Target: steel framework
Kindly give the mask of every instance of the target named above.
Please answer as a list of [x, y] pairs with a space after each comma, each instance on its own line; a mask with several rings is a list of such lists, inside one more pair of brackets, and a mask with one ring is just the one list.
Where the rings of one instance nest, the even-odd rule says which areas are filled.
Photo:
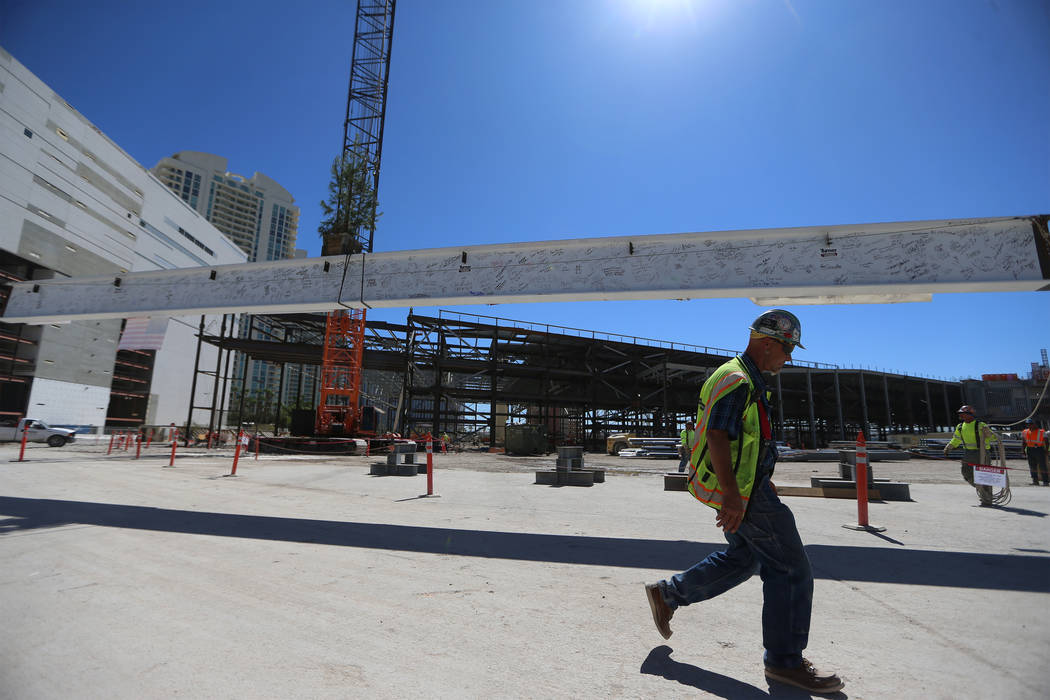
[[[608, 432], [629, 431], [641, 435], [669, 435], [694, 416], [699, 387], [709, 374], [735, 352], [730, 350], [484, 316], [441, 311], [437, 317], [409, 314], [405, 324], [373, 321], [366, 328], [362, 359], [363, 377], [381, 375], [382, 390], [368, 400], [397, 416], [387, 416], [383, 427], [401, 432], [447, 432], [461, 442], [495, 446], [503, 443], [503, 432], [508, 423], [541, 426], [551, 444], [585, 444], [591, 450], [601, 449]], [[954, 425], [956, 407], [965, 402], [964, 387], [958, 382], [795, 360], [771, 382], [777, 438], [812, 447], [850, 438], [863, 429], [871, 437], [942, 430]], [[297, 342], [278, 342], [283, 333], [275, 332], [272, 340], [206, 336], [203, 341], [245, 353], [254, 359], [283, 364], [322, 365], [325, 315], [267, 316], [267, 324], [294, 323]]]

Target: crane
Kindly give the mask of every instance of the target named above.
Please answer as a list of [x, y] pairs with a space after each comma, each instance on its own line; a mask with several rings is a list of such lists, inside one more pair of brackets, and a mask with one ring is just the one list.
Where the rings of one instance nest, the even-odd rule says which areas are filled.
[[[343, 165], [352, 164], [363, 169], [371, 182], [372, 194], [378, 192], [388, 82], [396, 0], [358, 0], [341, 159]], [[364, 308], [341, 304], [339, 308], [328, 313], [323, 350], [319, 400], [314, 431], [321, 435], [358, 433], [361, 410], [359, 404], [366, 314]], [[364, 224], [330, 232], [323, 240], [322, 255], [345, 255], [347, 262], [354, 253], [372, 253], [374, 239], [375, 199], [373, 195]], [[339, 192], [338, 207], [350, 207], [355, 199], [352, 192]], [[339, 187], [353, 187], [353, 181], [341, 177]], [[336, 221], [349, 221], [348, 212], [341, 212]], [[344, 273], [340, 287], [347, 281]], [[344, 272], [350, 267], [344, 263]]]

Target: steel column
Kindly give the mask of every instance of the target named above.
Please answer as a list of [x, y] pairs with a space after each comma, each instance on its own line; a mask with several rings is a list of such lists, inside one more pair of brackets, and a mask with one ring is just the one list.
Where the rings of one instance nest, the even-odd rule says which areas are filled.
[[778, 371], [776, 375], [777, 397], [778, 424], [779, 440], [781, 441], [785, 441], [785, 427], [784, 422], [783, 395], [781, 375]]
[[858, 371], [861, 401], [862, 417], [863, 421], [862, 430], [866, 438], [870, 439], [869, 428], [870, 423], [868, 415], [868, 410], [866, 402], [866, 392], [863, 371]]
[[[238, 422], [236, 435], [238, 440], [243, 426], [243, 419], [244, 405], [247, 392], [247, 382], [249, 359], [246, 353], [242, 365], [241, 387], [238, 414]], [[251, 339], [254, 328], [254, 316], [249, 314], [248, 322], [247, 338]]]
[[216, 354], [215, 375], [213, 385], [213, 395], [209, 418], [209, 436], [215, 430], [216, 412], [216, 406], [218, 398], [220, 381], [220, 369], [222, 364], [223, 352], [222, 341], [224, 340], [226, 331], [226, 319], [227, 315], [223, 314], [220, 328], [219, 339], [219, 343], [216, 347]]
[[839, 376], [839, 371], [836, 367], [833, 371], [834, 384], [839, 432], [840, 435], [839, 440], [846, 440], [846, 431], [842, 406]]
[[205, 316], [201, 315], [199, 324], [198, 337], [193, 376], [191, 382], [190, 400], [185, 431], [184, 446], [189, 447], [189, 438], [195, 401], [195, 396], [201, 349], [204, 334], [205, 324]]
[[817, 446], [816, 431], [815, 415], [811, 377], [811, 371], [808, 367], [806, 370], [806, 382], [809, 423], [811, 438], [810, 448], [814, 450]]
[[883, 374], [883, 385], [886, 410], [886, 434], [885, 436], [888, 440], [888, 436], [893, 429], [893, 414], [890, 399], [888, 385], [888, 375]]
[[492, 341], [489, 350], [490, 372], [491, 376], [490, 415], [489, 445], [490, 449], [494, 449], [496, 444], [497, 398], [498, 396], [498, 351], [499, 337], [498, 320], [494, 325], [492, 332]]
[[932, 431], [934, 427], [934, 421], [931, 403], [930, 402], [931, 400], [929, 388], [929, 381], [927, 379], [923, 382], [927, 414], [928, 425], [927, 432]]

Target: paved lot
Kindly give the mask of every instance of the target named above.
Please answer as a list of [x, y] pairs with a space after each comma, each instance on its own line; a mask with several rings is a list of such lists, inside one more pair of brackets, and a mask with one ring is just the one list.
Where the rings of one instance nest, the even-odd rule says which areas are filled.
[[[141, 460], [103, 455], [103, 449], [30, 448], [28, 462], [16, 463], [17, 446], [0, 446], [0, 698], [293, 697], [644, 698], [658, 697], [803, 698], [808, 694], [764, 681], [760, 660], [761, 583], [755, 579], [717, 599], [678, 611], [666, 643], [652, 625], [641, 585], [686, 567], [723, 543], [710, 512], [684, 493], [663, 491], [660, 473], [675, 464], [587, 455], [588, 466], [609, 465], [607, 482], [590, 488], [536, 486], [531, 471], [553, 465], [553, 459], [464, 454], [436, 455], [435, 498], [424, 498], [426, 477], [370, 477], [367, 458], [247, 458], [230, 478], [230, 452], [180, 456], [174, 469], [156, 448]], [[871, 522], [888, 527], [879, 535], [841, 528], [856, 519], [855, 502], [829, 499], [785, 498], [795, 513], [817, 577], [809, 656], [844, 676], [849, 698], [1044, 698], [1050, 677], [1046, 657], [1050, 635], [1050, 488], [1017, 485], [1008, 508], [981, 509], [952, 462], [875, 463], [876, 476], [911, 481], [913, 502], [871, 503]], [[779, 482], [805, 485], [811, 473], [833, 476], [834, 464], [785, 464], [778, 468]]]

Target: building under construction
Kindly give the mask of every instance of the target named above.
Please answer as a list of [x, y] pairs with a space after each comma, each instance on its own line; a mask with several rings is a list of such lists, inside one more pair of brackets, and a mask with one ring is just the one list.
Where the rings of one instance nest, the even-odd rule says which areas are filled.
[[[549, 445], [584, 444], [591, 450], [603, 449], [607, 434], [623, 431], [642, 436], [674, 436], [695, 414], [699, 388], [710, 373], [738, 351], [440, 310], [437, 317], [416, 315], [410, 311], [404, 324], [369, 321], [365, 337], [363, 402], [370, 407], [362, 428], [376, 432], [447, 434], [457, 441], [492, 447], [503, 445], [506, 425], [534, 425]], [[776, 437], [804, 447], [820, 447], [834, 440], [850, 439], [866, 426], [870, 438], [884, 438], [889, 434], [934, 432], [948, 429], [956, 423], [955, 409], [965, 400], [962, 383], [794, 360], [770, 382]], [[325, 316], [320, 314], [265, 316], [265, 327], [278, 330], [267, 337], [249, 339], [203, 335], [202, 341], [220, 347], [216, 368], [198, 367], [197, 378], [233, 388], [230, 411], [242, 416], [244, 396], [236, 391], [240, 379], [221, 372], [230, 351], [279, 365], [282, 376], [301, 376], [300, 367], [321, 364]], [[312, 433], [314, 396], [298, 396], [290, 427], [292, 434]], [[206, 421], [215, 427], [232, 421], [212, 409]], [[293, 388], [283, 394], [297, 396]]]

